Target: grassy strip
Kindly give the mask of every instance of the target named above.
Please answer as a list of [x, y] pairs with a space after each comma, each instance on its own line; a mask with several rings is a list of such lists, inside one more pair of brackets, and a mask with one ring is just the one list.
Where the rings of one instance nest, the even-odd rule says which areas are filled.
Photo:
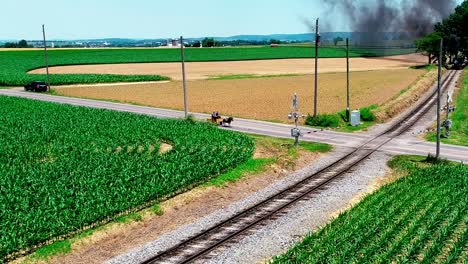
[[409, 175], [383, 187], [378, 191], [368, 196], [356, 206], [342, 214], [322, 229], [309, 235], [286, 253], [273, 259], [271, 263], [393, 263], [421, 261], [429, 263], [436, 259], [450, 259], [450, 262], [460, 258], [466, 248], [462, 249], [466, 244], [466, 235], [461, 234], [449, 253], [443, 254], [441, 245], [448, 244], [457, 226], [462, 226], [468, 215], [466, 207], [468, 192], [468, 166], [447, 162], [441, 162], [434, 164], [424, 161], [424, 157], [410, 156], [399, 156], [390, 161], [388, 165], [400, 174], [409, 174]]
[[212, 186], [221, 187], [230, 182], [235, 182], [247, 175], [255, 174], [259, 174], [266, 171], [270, 165], [278, 162], [282, 158], [286, 159], [287, 162], [292, 163], [299, 157], [299, 151], [303, 150], [311, 152], [316, 152], [325, 153], [331, 150], [332, 146], [327, 144], [311, 142], [301, 142], [299, 147], [295, 147], [293, 144], [294, 141], [290, 139], [275, 138], [266, 136], [252, 135], [251, 136], [256, 142], [256, 146], [262, 146], [273, 149], [286, 149], [286, 155], [280, 154], [276, 157], [268, 158], [251, 158], [228, 172], [214, 178], [203, 185], [208, 186]]
[[209, 76], [208, 80], [226, 80], [243, 79], [262, 78], [267, 78], [284, 77], [301, 76], [301, 74], [286, 74], [266, 75], [248, 74], [227, 74], [223, 75], [219, 75]]
[[412, 84], [404, 89], [401, 90], [399, 94], [396, 95], [373, 111], [375, 115], [378, 122], [385, 122], [393, 118], [416, 103], [419, 99], [423, 95], [431, 88], [437, 79], [437, 71], [432, 69], [429, 65], [426, 69], [427, 70], [426, 74], [419, 76], [417, 80]]
[[257, 174], [262, 172], [266, 170], [266, 166], [267, 166], [275, 162], [275, 159], [273, 158], [255, 159], [251, 158], [234, 169], [226, 173], [212, 179], [204, 185], [207, 186], [215, 186], [219, 187], [224, 185], [229, 182], [234, 182], [238, 180], [244, 176], [248, 174]]
[[[453, 121], [453, 125], [450, 134], [451, 134], [449, 138], [442, 138], [442, 142], [447, 144], [451, 144], [464, 146], [468, 146], [468, 70], [465, 70], [463, 77], [462, 86], [458, 94], [456, 101], [456, 110], [452, 113], [451, 113], [449, 118]], [[426, 135], [426, 139], [429, 141], [436, 142], [436, 134], [432, 132]]]
[[373, 112], [377, 107], [377, 105], [370, 105], [372, 106], [360, 108], [361, 119], [361, 123], [357, 126], [353, 126], [349, 125], [349, 122], [346, 122], [346, 111], [344, 110], [340, 112], [331, 114], [320, 114], [315, 117], [309, 115], [306, 120], [305, 124], [310, 126], [322, 128], [333, 128], [338, 131], [347, 132], [353, 132], [362, 130], [367, 128], [373, 125], [376, 118]]

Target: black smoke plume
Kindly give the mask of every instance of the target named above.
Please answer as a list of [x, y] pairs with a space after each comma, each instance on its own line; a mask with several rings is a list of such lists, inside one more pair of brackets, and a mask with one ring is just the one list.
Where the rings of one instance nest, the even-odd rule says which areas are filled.
[[[333, 16], [342, 16], [341, 20], [349, 24], [352, 31], [359, 34], [363, 41], [370, 42], [376, 42], [382, 39], [383, 33], [393, 32], [404, 33], [406, 38], [413, 39], [421, 37], [432, 31], [434, 25], [450, 15], [453, 11], [456, 5], [455, 0], [365, 0], [361, 1], [351, 0], [326, 0], [322, 1], [327, 5], [328, 10], [327, 14], [333, 14]], [[328, 26], [331, 26], [330, 22], [335, 19], [331, 17], [326, 17]]]

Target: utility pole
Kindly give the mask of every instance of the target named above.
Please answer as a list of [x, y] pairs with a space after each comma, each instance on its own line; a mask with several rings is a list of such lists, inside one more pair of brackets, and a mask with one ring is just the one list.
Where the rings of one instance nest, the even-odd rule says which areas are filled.
[[45, 26], [44, 24], [42, 25], [43, 35], [44, 52], [45, 60], [46, 69], [47, 83], [47, 88], [50, 92], [50, 83], [49, 70], [48, 59], [47, 46], [45, 30]]
[[443, 44], [443, 39], [441, 39], [440, 42], [439, 58], [438, 73], [438, 80], [437, 101], [437, 134], [436, 155], [437, 161], [440, 157], [440, 151], [441, 131], [440, 127], [441, 111], [441, 76], [442, 64]]
[[348, 123], [350, 120], [350, 89], [349, 70], [349, 40], [350, 39], [346, 38], [346, 55], [347, 73], [347, 101], [346, 116]]
[[180, 37], [181, 49], [181, 55], [182, 69], [183, 85], [184, 103], [184, 108], [185, 118], [189, 117], [188, 116], [188, 107], [187, 100], [186, 83], [185, 64], [184, 46], [183, 37], [183, 36]]
[[319, 18], [317, 18], [316, 21], [316, 25], [315, 44], [315, 80], [314, 99], [314, 115], [312, 116], [316, 117], [317, 115], [317, 97], [318, 91], [317, 93], [318, 85], [318, 43], [320, 39], [319, 32]]

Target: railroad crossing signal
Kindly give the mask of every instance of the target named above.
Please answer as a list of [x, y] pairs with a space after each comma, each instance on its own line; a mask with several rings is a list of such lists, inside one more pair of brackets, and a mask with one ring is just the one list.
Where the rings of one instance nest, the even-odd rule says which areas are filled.
[[299, 142], [299, 137], [302, 135], [300, 130], [298, 126], [298, 123], [299, 117], [305, 117], [299, 113], [299, 106], [298, 101], [299, 99], [297, 94], [296, 92], [292, 98], [292, 113], [291, 111], [288, 115], [288, 119], [294, 119], [295, 125], [295, 127], [291, 129], [291, 136], [295, 138], [295, 143], [293, 144], [297, 146]]

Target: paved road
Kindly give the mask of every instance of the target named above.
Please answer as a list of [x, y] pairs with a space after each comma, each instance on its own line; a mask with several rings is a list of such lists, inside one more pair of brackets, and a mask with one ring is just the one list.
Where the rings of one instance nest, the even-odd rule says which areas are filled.
[[[184, 118], [184, 113], [180, 111], [140, 106], [102, 101], [67, 97], [25, 92], [19, 89], [8, 89], [6, 90], [0, 90], [0, 95], [12, 96], [52, 102], [80, 106], [119, 111], [141, 114], [163, 118]], [[325, 131], [315, 129], [307, 127], [302, 127], [302, 131], [304, 135], [301, 140], [326, 143], [333, 145], [349, 147], [356, 147], [373, 138], [375, 133], [344, 133], [325, 130]], [[279, 137], [290, 138], [290, 133], [291, 125], [236, 118], [231, 127], [225, 129], [230, 129], [242, 132]], [[408, 154], [425, 155], [435, 152], [435, 144], [423, 141], [413, 137], [403, 136], [400, 138], [394, 139], [381, 148], [382, 151], [394, 154]], [[441, 149], [442, 157], [452, 160], [459, 161], [468, 162], [468, 148], [442, 144]], [[199, 119], [205, 119], [210, 118], [210, 115], [197, 113], [193, 115]]]

